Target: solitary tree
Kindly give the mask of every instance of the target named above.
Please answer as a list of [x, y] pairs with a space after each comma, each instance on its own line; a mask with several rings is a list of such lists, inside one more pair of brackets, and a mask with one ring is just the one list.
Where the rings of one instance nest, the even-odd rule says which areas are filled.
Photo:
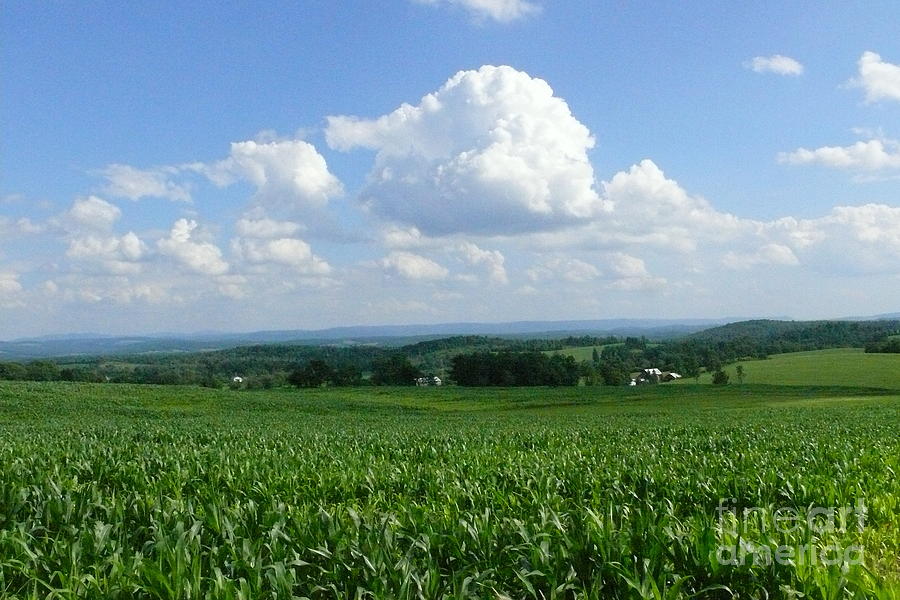
[[738, 365], [736, 368], [736, 375], [738, 379], [739, 384], [743, 384], [744, 380], [745, 371], [742, 365]]
[[729, 377], [727, 373], [720, 369], [713, 374], [712, 383], [716, 385], [725, 385], [729, 382]]

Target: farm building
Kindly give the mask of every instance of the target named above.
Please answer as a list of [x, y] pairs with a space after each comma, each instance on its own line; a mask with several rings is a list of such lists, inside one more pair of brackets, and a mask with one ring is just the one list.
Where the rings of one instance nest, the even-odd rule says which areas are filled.
[[672, 381], [682, 378], [682, 375], [675, 372], [662, 371], [657, 368], [647, 368], [636, 374], [633, 374], [629, 385], [633, 386], [637, 385], [654, 384]]

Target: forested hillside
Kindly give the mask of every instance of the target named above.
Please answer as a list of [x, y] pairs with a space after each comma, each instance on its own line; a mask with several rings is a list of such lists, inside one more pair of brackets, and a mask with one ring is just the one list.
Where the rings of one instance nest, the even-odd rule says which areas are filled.
[[[395, 348], [372, 344], [340, 345], [254, 345], [204, 352], [148, 353], [117, 356], [0, 363], [0, 379], [46, 381], [57, 380], [124, 383], [191, 384], [219, 387], [240, 376], [239, 386], [252, 388], [281, 386], [290, 383], [301, 386], [378, 384], [411, 385], [420, 375], [435, 375], [466, 385], [568, 385], [573, 383], [620, 385], [628, 382], [632, 373], [644, 368], [654, 367], [692, 377], [720, 370], [724, 365], [748, 358], [764, 358], [768, 355], [840, 347], [865, 348], [867, 352], [897, 352], [900, 348], [900, 321], [837, 322], [833, 321], [800, 322], [761, 320], [731, 324], [676, 339], [651, 340], [645, 337], [586, 336], [528, 339], [467, 335], [418, 342]], [[589, 348], [591, 360], [546, 361], [546, 354], [573, 348]], [[545, 373], [546, 377], [531, 377], [528, 372]]]

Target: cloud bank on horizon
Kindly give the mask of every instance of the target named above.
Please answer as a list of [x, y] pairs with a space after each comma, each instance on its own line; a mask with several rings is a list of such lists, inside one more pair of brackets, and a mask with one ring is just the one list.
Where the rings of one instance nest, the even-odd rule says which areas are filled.
[[[127, 330], [135, 319], [163, 313], [184, 315], [147, 322], [146, 330], [170, 327], [247, 329], [266, 325], [265, 315], [289, 315], [271, 326], [450, 320], [467, 316], [469, 320], [627, 314], [629, 306], [668, 307], [659, 316], [707, 316], [724, 297], [727, 312], [755, 309], [742, 300], [783, 293], [771, 312], [788, 312], [804, 285], [830, 290], [852, 281], [900, 282], [900, 206], [877, 202], [836, 205], [817, 214], [756, 218], [717, 207], [717, 202], [689, 191], [651, 157], [599, 174], [597, 137], [547, 81], [512, 66], [489, 64], [451, 74], [444, 84], [379, 116], [324, 114], [323, 143], [262, 133], [255, 139], [223, 143], [223, 157], [159, 165], [107, 164], [90, 168], [97, 185], [72, 199], [68, 207], [44, 218], [4, 216], [0, 203], [0, 306], [7, 315], [30, 318], [59, 328], [51, 315], [78, 314], [80, 330]], [[900, 142], [879, 132], [861, 131], [865, 138], [848, 144], [773, 149], [771, 160], [787, 169], [831, 168], [854, 177], [870, 176], [886, 182], [900, 174]], [[863, 52], [852, 82], [866, 104], [900, 102], [900, 67], [869, 51]], [[453, 4], [475, 17], [507, 24], [538, 13], [539, 4], [512, 0], [414, 0], [420, 4]], [[744, 66], [753, 72], [795, 76], [805, 73], [803, 64], [779, 54], [752, 58]], [[362, 183], [346, 182], [332, 163], [347, 159], [366, 165]], [[125, 216], [149, 206], [157, 215], [154, 226], [140, 225]], [[50, 250], [33, 257], [6, 248], [37, 243]], [[195, 197], [238, 198], [221, 211]], [[210, 312], [236, 316], [210, 324], [202, 320]], [[0, 326], [0, 336], [31, 331]], [[22, 200], [8, 195], [9, 206]]]

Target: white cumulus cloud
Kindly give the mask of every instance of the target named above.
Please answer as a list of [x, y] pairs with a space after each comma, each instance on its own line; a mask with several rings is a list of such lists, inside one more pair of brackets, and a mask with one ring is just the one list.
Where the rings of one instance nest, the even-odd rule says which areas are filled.
[[802, 74], [804, 70], [803, 65], [794, 58], [778, 54], [768, 56], [757, 56], [744, 63], [745, 67], [757, 73], [771, 73], [788, 76], [798, 76]]
[[198, 226], [195, 221], [182, 218], [175, 222], [167, 238], [159, 239], [156, 245], [162, 254], [171, 257], [184, 266], [195, 272], [207, 275], [221, 275], [229, 271], [229, 265], [222, 257], [221, 250], [211, 242], [194, 240], [194, 233]]
[[413, 0], [417, 3], [431, 5], [437, 5], [446, 4], [462, 8], [477, 19], [491, 19], [503, 23], [512, 21], [538, 13], [540, 9], [539, 5], [527, 0]]
[[450, 273], [446, 268], [432, 260], [414, 253], [403, 251], [394, 251], [380, 261], [382, 268], [389, 272], [410, 280], [439, 280], [446, 279]]
[[900, 101], [900, 65], [884, 61], [880, 55], [874, 52], [867, 51], [862, 54], [858, 62], [858, 77], [852, 83], [864, 89], [867, 102], [872, 103], [884, 100]]
[[747, 269], [761, 265], [795, 266], [799, 264], [799, 260], [793, 250], [786, 245], [775, 243], [769, 243], [752, 252], [742, 252], [730, 251], [725, 254], [722, 260], [723, 265], [732, 269]]
[[289, 221], [280, 221], [267, 218], [254, 219], [246, 218], [242, 218], [237, 221], [235, 229], [239, 236], [254, 238], [271, 238], [288, 237], [293, 235], [301, 230], [301, 226], [297, 223]]
[[525, 271], [531, 281], [536, 282], [551, 280], [561, 280], [573, 283], [584, 283], [601, 277], [601, 271], [594, 265], [576, 258], [562, 257], [549, 257]]
[[240, 258], [250, 263], [259, 264], [275, 264], [290, 267], [303, 274], [310, 275], [327, 275], [333, 270], [327, 262], [313, 253], [310, 246], [303, 240], [294, 238], [262, 239], [236, 239], [232, 241], [232, 249]]
[[859, 141], [849, 146], [826, 146], [815, 149], [800, 148], [792, 152], [778, 154], [778, 162], [797, 165], [817, 164], [832, 168], [853, 169], [868, 171], [874, 171], [900, 168], [900, 142], [893, 140], [872, 139], [867, 141]]
[[174, 167], [162, 167], [154, 169], [144, 170], [122, 164], [112, 164], [98, 172], [108, 181], [103, 191], [112, 196], [136, 200], [146, 197], [152, 197], [165, 198], [173, 201], [190, 202], [191, 196], [188, 187], [172, 180], [172, 176], [177, 175], [179, 170]]
[[96, 196], [88, 196], [90, 197], [77, 199], [70, 210], [64, 214], [64, 226], [97, 230], [108, 230], [121, 216], [121, 210], [116, 206]]
[[485, 250], [470, 242], [464, 242], [459, 245], [459, 251], [467, 262], [473, 266], [482, 266], [487, 270], [489, 279], [496, 283], [506, 284], [509, 280], [505, 265], [505, 258], [503, 254], [496, 250]]
[[14, 304], [19, 304], [14, 299], [23, 289], [16, 273], [0, 271], [0, 306], [10, 306]]
[[485, 66], [476, 71], [460, 71], [435, 92], [424, 97], [417, 106], [405, 104], [393, 112], [371, 121], [347, 116], [328, 117], [326, 136], [330, 146], [344, 151], [360, 146], [376, 150], [375, 164], [361, 198], [367, 207], [384, 218], [414, 226], [428, 235], [463, 232], [491, 234], [526, 232], [559, 227], [596, 217], [608, 209], [594, 188], [594, 173], [586, 152], [595, 144], [589, 130], [572, 115], [567, 104], [544, 81], [507, 66]]
[[614, 227], [606, 227], [606, 234], [614, 240], [625, 242], [636, 242], [669, 247], [683, 251], [695, 249], [698, 239], [731, 239], [741, 227], [740, 221], [732, 215], [718, 211], [705, 199], [690, 194], [674, 180], [669, 178], [653, 161], [646, 159], [624, 171], [617, 172], [609, 182], [603, 182], [604, 194], [613, 207], [609, 221]]
[[70, 259], [83, 260], [98, 263], [107, 273], [122, 274], [138, 273], [141, 269], [139, 262], [144, 256], [146, 252], [146, 246], [135, 233], [129, 232], [120, 237], [91, 235], [71, 239], [66, 254]]
[[256, 187], [256, 201], [261, 204], [295, 210], [322, 209], [330, 199], [341, 194], [343, 190], [341, 182], [329, 170], [324, 158], [311, 143], [299, 140], [260, 142], [250, 140], [232, 143], [229, 157], [212, 165], [196, 164], [185, 167], [201, 172], [218, 185], [223, 186], [231, 184], [238, 180], [248, 181]]
[[827, 275], [859, 275], [877, 273], [900, 274], [900, 208], [875, 203], [855, 206], [838, 206], [822, 217], [810, 219], [785, 218], [764, 224], [760, 233], [772, 242], [769, 246], [765, 246], [756, 254], [741, 254], [736, 252], [725, 257], [726, 264], [733, 268], [747, 268], [759, 264], [799, 265]]

